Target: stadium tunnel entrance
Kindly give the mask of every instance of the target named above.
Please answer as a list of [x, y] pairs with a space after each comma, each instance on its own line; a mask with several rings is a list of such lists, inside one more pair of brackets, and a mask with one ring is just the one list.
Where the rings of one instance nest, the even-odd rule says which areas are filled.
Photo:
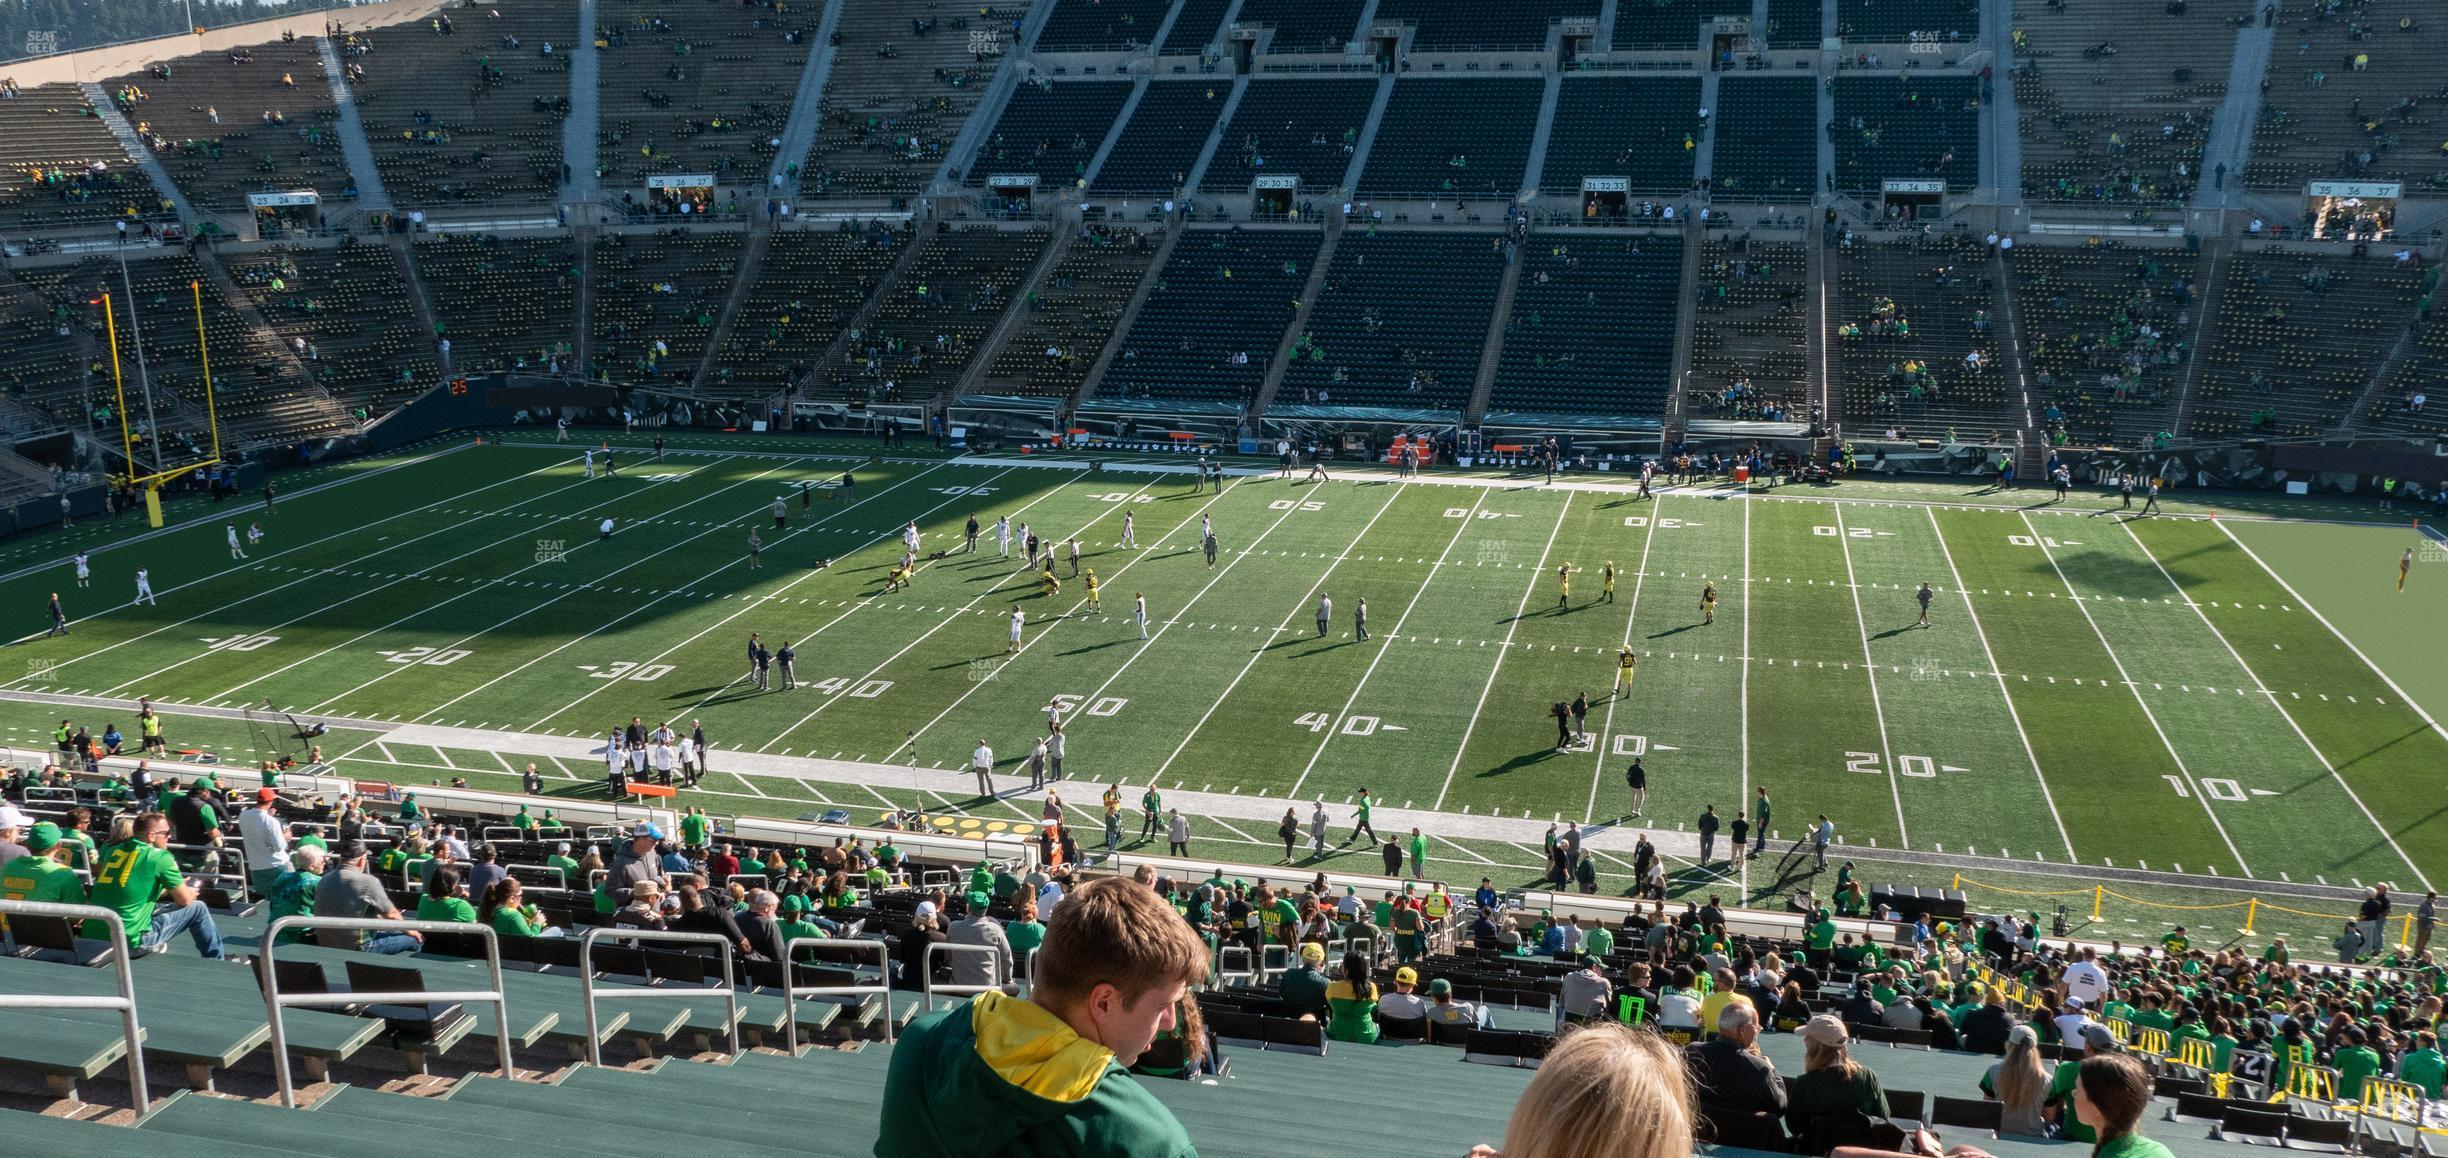
[[2313, 239], [2341, 238], [2358, 242], [2384, 240], [2394, 236], [2399, 203], [2403, 194], [2403, 183], [2333, 181], [2310, 181], [2306, 190]]
[[1915, 221], [1927, 219], [1934, 220], [1943, 215], [1943, 200], [1947, 185], [1943, 179], [1887, 179], [1882, 182], [1881, 216], [1889, 220]]
[[323, 225], [319, 194], [311, 190], [248, 194], [248, 200], [257, 237], [261, 239], [278, 238], [294, 231], [314, 232]]
[[1255, 218], [1263, 220], [1287, 220], [1295, 213], [1298, 175], [1261, 175], [1254, 179], [1251, 191], [1251, 212]]
[[1629, 178], [1622, 176], [1584, 177], [1581, 192], [1581, 215], [1584, 220], [1603, 221], [1622, 221], [1629, 217]]

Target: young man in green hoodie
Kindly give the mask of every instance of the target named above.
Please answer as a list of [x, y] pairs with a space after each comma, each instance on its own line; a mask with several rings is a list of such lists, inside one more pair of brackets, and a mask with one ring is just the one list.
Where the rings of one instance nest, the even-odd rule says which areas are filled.
[[1075, 887], [1055, 910], [1037, 957], [1035, 991], [1028, 1001], [993, 992], [912, 1023], [891, 1057], [874, 1154], [881, 1158], [1023, 1154], [1101, 1155], [1190, 1158], [1197, 1153], [1183, 1127], [1164, 1106], [1124, 1074], [1160, 1032], [1172, 1029], [1188, 986], [1206, 979], [1209, 952], [1191, 929], [1155, 892], [1128, 879], [1107, 877]]

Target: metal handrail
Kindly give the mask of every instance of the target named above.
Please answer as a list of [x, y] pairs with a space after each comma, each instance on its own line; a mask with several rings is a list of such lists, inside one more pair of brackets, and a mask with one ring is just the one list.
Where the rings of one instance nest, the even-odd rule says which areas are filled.
[[[937, 993], [955, 996], [970, 996], [990, 992], [1002, 992], [1011, 980], [1008, 950], [990, 946], [947, 942], [929, 942], [922, 954], [920, 983], [926, 1010], [932, 1013]], [[1001, 977], [999, 981], [981, 985], [948, 983], [939, 985], [932, 980], [932, 968], [938, 952], [949, 954], [987, 954], [993, 963], [990, 967], [993, 975]]]
[[[496, 1022], [496, 1054], [503, 1079], [516, 1080], [497, 932], [490, 925], [459, 922], [328, 917], [300, 915], [279, 917], [269, 924], [261, 938], [260, 980], [267, 1007], [276, 1080], [284, 1107], [295, 1108], [297, 1104], [286, 1042], [285, 1009], [303, 1007], [335, 1007], [365, 1004], [486, 1003], [494, 1007]], [[481, 935], [492, 988], [485, 990], [432, 990], [298, 994], [281, 994], [275, 961], [282, 931], [293, 928], [390, 932], [440, 932]]]
[[10, 900], [0, 900], [0, 914], [97, 921], [109, 929], [113, 951], [112, 961], [119, 988], [118, 997], [0, 993], [0, 1008], [59, 1009], [107, 1009], [121, 1012], [128, 1073], [136, 1112], [140, 1118], [149, 1111], [149, 1088], [142, 1058], [143, 1031], [138, 1017], [129, 945], [123, 921], [116, 911], [96, 906]]
[[719, 992], [725, 1001], [730, 1054], [736, 1058], [740, 1052], [739, 1009], [734, 973], [732, 943], [724, 936], [713, 933], [597, 927], [589, 930], [581, 939], [579, 969], [587, 1029], [587, 1064], [601, 1067], [598, 1001], [603, 999], [694, 998], [717, 992], [712, 989], [657, 989], [646, 987], [598, 989], [591, 963], [592, 950], [600, 939], [611, 938], [616, 940], [709, 943], [720, 947], [722, 985]]
[[[797, 1000], [806, 997], [881, 995], [887, 1005], [882, 1020], [885, 1043], [891, 1044], [895, 1038], [891, 1004], [891, 971], [889, 946], [883, 940], [812, 937], [795, 937], [785, 941], [783, 969], [786, 1016], [786, 1048], [795, 1056], [799, 1050]], [[878, 955], [878, 981], [873, 985], [801, 986], [791, 984], [797, 949], [802, 946], [854, 947], [860, 953], [871, 947]]]

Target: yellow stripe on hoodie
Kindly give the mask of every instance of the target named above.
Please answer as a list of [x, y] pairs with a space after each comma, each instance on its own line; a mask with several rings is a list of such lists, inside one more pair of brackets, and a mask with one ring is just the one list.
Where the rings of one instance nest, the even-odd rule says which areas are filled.
[[1034, 1095], [1061, 1103], [1076, 1103], [1088, 1097], [1116, 1057], [1110, 1050], [1077, 1034], [1066, 1022], [1036, 1004], [991, 991], [977, 996], [972, 1003], [972, 1026], [977, 1054], [1001, 1079]]

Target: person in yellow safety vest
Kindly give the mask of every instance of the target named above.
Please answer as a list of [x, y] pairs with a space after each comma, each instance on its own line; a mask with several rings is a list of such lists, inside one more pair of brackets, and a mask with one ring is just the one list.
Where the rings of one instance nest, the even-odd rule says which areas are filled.
[[1432, 890], [1423, 900], [1422, 911], [1432, 924], [1444, 922], [1453, 909], [1452, 900], [1444, 885], [1439, 881], [1432, 886]]

